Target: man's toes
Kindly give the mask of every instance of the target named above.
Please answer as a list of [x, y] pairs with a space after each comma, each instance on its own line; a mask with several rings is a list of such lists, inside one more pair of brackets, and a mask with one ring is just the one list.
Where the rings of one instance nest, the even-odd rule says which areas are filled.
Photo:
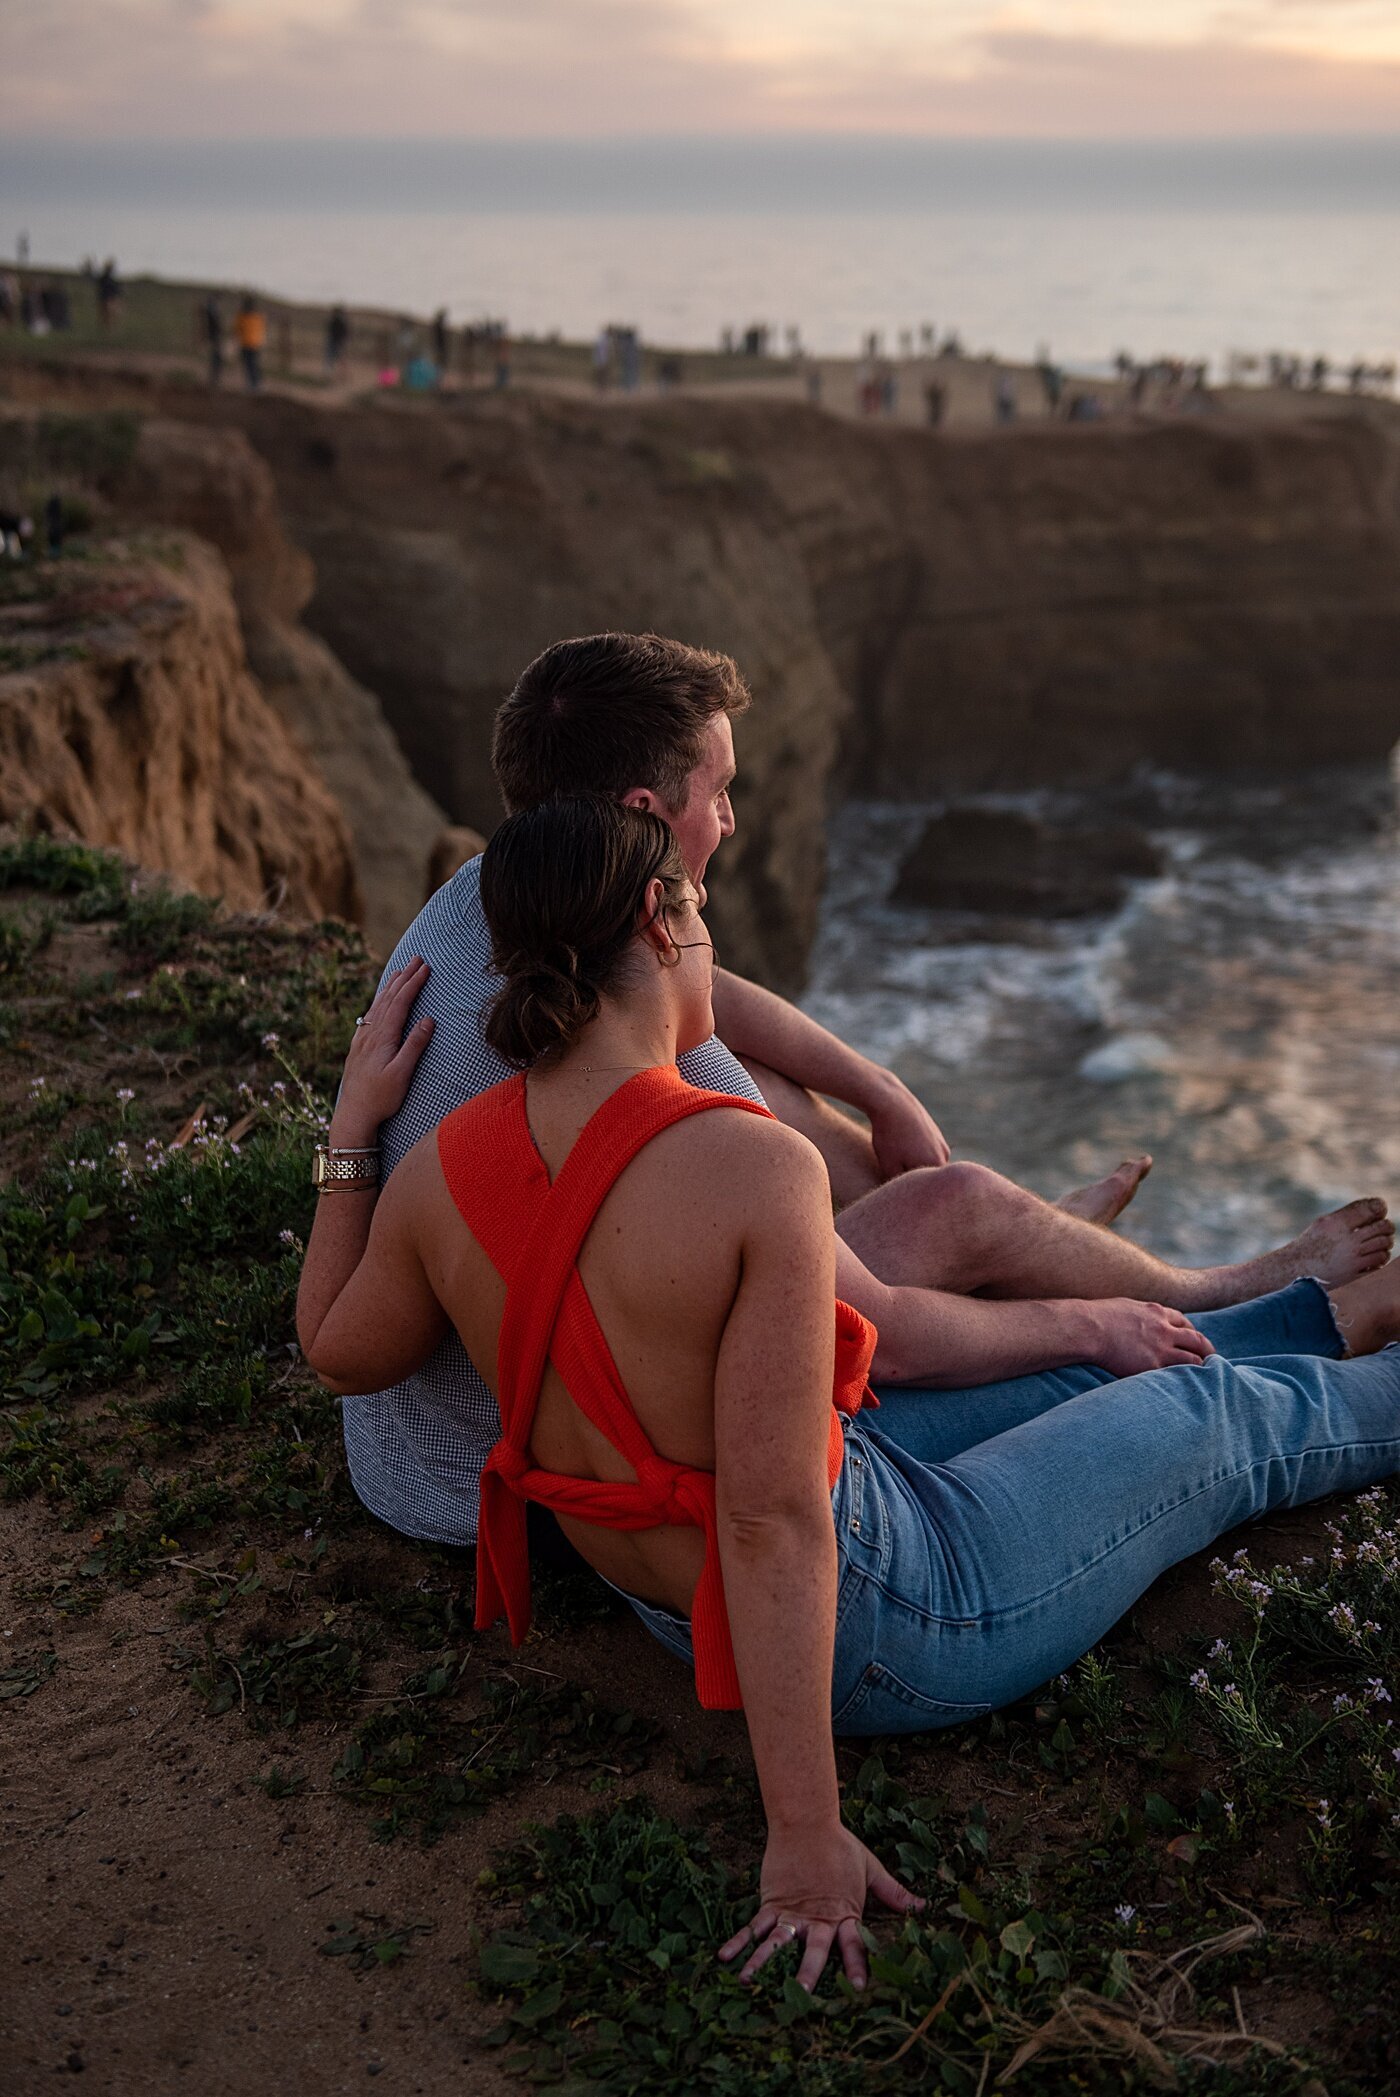
[[1387, 1217], [1387, 1204], [1383, 1199], [1373, 1197], [1359, 1199], [1347, 1204], [1335, 1214], [1346, 1221], [1353, 1230]]

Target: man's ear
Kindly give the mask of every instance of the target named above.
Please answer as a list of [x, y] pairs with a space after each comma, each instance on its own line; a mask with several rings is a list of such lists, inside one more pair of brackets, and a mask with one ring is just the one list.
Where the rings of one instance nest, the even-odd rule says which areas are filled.
[[626, 791], [620, 798], [621, 805], [655, 814], [665, 818], [665, 812], [657, 794], [651, 790], [642, 788], [635, 788]]

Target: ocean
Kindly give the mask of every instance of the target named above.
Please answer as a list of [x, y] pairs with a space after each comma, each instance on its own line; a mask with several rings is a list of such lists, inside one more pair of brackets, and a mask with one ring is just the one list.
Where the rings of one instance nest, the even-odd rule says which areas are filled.
[[1074, 821], [1136, 820], [1165, 848], [1164, 877], [1137, 885], [1116, 915], [1100, 920], [1026, 925], [1020, 939], [989, 941], [978, 920], [890, 904], [888, 891], [931, 806], [848, 804], [833, 825], [826, 897], [805, 1009], [902, 1076], [935, 1115], [958, 1156], [977, 1158], [1052, 1199], [1143, 1150], [1157, 1161], [1123, 1226], [1160, 1254], [1195, 1265], [1235, 1259], [1285, 1240], [1321, 1210], [1367, 1192], [1400, 1200], [1400, 894], [1395, 782], [1381, 769], [1348, 769], [1284, 783], [1227, 786], [1171, 776], [1145, 777], [1117, 794], [986, 797], [981, 802]]
[[628, 144], [335, 144], [80, 148], [0, 143], [0, 248], [27, 231], [34, 260], [62, 264], [114, 254], [123, 270], [254, 285], [271, 294], [375, 303], [425, 314], [445, 304], [457, 322], [499, 316], [516, 332], [588, 338], [607, 320], [638, 326], [649, 341], [682, 347], [715, 346], [724, 328], [795, 327], [813, 352], [854, 355], [872, 328], [895, 350], [900, 329], [956, 330], [966, 348], [1029, 360], [1042, 344], [1073, 367], [1094, 371], [1120, 351], [1208, 358], [1218, 373], [1230, 351], [1380, 360], [1400, 354], [1400, 143], [1387, 139], [1090, 146], [895, 141], [635, 141]]

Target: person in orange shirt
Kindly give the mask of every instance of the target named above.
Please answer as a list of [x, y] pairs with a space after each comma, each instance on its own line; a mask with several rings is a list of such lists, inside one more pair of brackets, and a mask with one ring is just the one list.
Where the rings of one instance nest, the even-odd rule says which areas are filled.
[[244, 295], [235, 321], [234, 330], [247, 387], [250, 392], [259, 391], [262, 380], [262, 354], [266, 344], [267, 328], [266, 318], [253, 296]]

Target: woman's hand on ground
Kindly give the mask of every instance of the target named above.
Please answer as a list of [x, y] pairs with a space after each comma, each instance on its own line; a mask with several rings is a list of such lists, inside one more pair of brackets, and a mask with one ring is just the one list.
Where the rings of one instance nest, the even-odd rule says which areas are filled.
[[386, 978], [356, 1029], [348, 1054], [333, 1121], [332, 1139], [347, 1143], [357, 1139], [372, 1145], [379, 1125], [398, 1111], [403, 1102], [414, 1072], [433, 1032], [433, 1018], [425, 1016], [404, 1033], [413, 1004], [431, 974], [427, 963], [419, 958]]
[[778, 1952], [801, 1940], [802, 1955], [796, 1978], [809, 1992], [815, 1987], [836, 1944], [847, 1976], [856, 1988], [865, 1988], [869, 1971], [859, 1924], [870, 1892], [887, 1907], [902, 1914], [922, 1910], [926, 1903], [903, 1887], [853, 1834], [839, 1825], [828, 1832], [784, 1836], [770, 1831], [759, 1885], [762, 1904], [750, 1923], [720, 1949], [719, 1958], [729, 1962], [748, 1952], [739, 1977], [747, 1982]]
[[1197, 1366], [1215, 1352], [1211, 1342], [1192, 1325], [1184, 1313], [1171, 1307], [1127, 1299], [1109, 1299], [1087, 1305], [1096, 1326], [1094, 1343], [1088, 1358], [1120, 1378], [1168, 1366]]

